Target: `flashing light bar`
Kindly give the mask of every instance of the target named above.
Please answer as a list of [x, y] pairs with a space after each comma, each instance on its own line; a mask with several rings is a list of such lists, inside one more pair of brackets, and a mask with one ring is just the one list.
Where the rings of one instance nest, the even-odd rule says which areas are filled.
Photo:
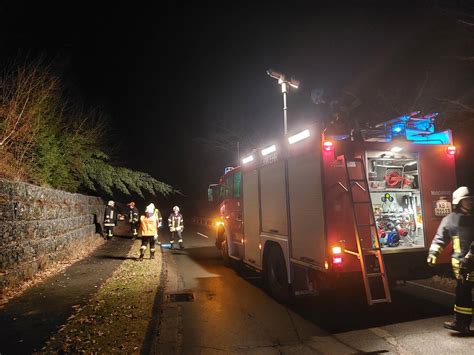
[[261, 149], [261, 153], [264, 157], [265, 156], [276, 151], [276, 145], [272, 145], [272, 146], [266, 148], [262, 150]]
[[342, 250], [340, 246], [336, 246], [332, 248], [332, 250], [333, 254], [341, 254], [342, 252]]
[[456, 146], [451, 145], [449, 146], [448, 146], [446, 150], [448, 155], [453, 156], [456, 154]]
[[329, 141], [325, 141], [323, 144], [323, 150], [329, 152], [329, 151], [333, 151], [334, 147], [333, 142]]
[[391, 148], [390, 151], [396, 153], [398, 153], [402, 151], [403, 149], [403, 148], [395, 146]]
[[309, 137], [310, 135], [310, 131], [307, 129], [294, 135], [288, 138], [288, 140], [289, 144], [293, 144], [300, 141], [305, 139]]
[[242, 159], [242, 163], [245, 164], [250, 162], [254, 160], [254, 159], [253, 155], [251, 155]]

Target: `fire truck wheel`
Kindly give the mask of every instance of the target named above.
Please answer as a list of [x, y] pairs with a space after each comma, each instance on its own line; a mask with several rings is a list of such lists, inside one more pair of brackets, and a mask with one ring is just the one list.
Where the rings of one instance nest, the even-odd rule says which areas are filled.
[[222, 246], [222, 244], [226, 236], [225, 237], [225, 232], [222, 227], [218, 232], [215, 244], [217, 248], [217, 249], [221, 250]]
[[224, 239], [221, 245], [221, 253], [223, 261], [223, 264], [228, 267], [231, 267], [231, 259], [229, 256], [228, 248], [226, 239]]
[[290, 287], [288, 281], [286, 264], [285, 263], [283, 254], [280, 247], [276, 246], [271, 246], [265, 261], [264, 270], [264, 282], [267, 292], [277, 300], [282, 303], [289, 303], [291, 299]]

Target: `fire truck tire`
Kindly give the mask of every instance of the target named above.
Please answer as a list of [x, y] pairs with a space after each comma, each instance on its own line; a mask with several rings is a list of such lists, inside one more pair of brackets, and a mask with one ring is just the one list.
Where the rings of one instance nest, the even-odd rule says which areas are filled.
[[226, 267], [231, 267], [232, 265], [231, 260], [232, 260], [229, 256], [228, 246], [227, 244], [227, 240], [224, 238], [223, 242], [222, 242], [220, 250], [221, 252], [223, 263]]
[[223, 229], [221, 229], [217, 232], [217, 236], [215, 244], [217, 248], [217, 249], [221, 250], [223, 241], [224, 241], [225, 237], [226, 237], [225, 232]]
[[289, 303], [291, 300], [290, 286], [288, 282], [287, 270], [282, 250], [279, 246], [273, 245], [269, 250], [265, 260], [264, 271], [264, 284], [268, 293], [281, 303]]

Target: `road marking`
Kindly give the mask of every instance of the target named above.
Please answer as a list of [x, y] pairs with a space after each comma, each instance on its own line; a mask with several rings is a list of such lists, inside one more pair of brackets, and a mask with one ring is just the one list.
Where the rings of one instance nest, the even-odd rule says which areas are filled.
[[438, 289], [426, 285], [415, 283], [417, 282], [407, 281], [407, 283], [413, 285], [424, 288], [435, 291], [452, 296], [455, 296], [455, 294], [453, 293]]
[[[455, 297], [456, 296], [455, 293], [453, 293], [446, 291], [438, 289], [426, 285], [415, 283], [417, 282], [407, 281], [406, 283], [423, 288], [424, 288], [448, 295]], [[474, 298], [473, 301], [474, 303]]]
[[201, 233], [197, 232], [197, 234], [205, 238], [209, 238], [209, 237]]

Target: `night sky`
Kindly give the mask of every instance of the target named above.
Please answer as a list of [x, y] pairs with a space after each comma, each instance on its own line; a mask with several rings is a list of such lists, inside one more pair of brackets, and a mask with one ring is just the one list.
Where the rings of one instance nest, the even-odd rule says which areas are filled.
[[[325, 101], [349, 105], [357, 98], [362, 103], [351, 112], [351, 119], [361, 122], [382, 122], [415, 109], [426, 112], [437, 111], [444, 115], [441, 123], [461, 125], [458, 131], [474, 131], [465, 116], [447, 106], [443, 99], [448, 98], [474, 104], [473, 79], [474, 63], [458, 58], [472, 56], [473, 28], [458, 21], [461, 17], [441, 1], [397, 2], [364, 1], [290, 2], [259, 4], [252, 2], [194, 2], [193, 6], [180, 2], [156, 2], [152, 5], [139, 2], [101, 4], [83, 1], [53, 3], [17, 1], [5, 1], [0, 8], [0, 46], [3, 62], [23, 56], [44, 55], [61, 70], [66, 84], [87, 106], [99, 107], [110, 116], [111, 144], [116, 148], [116, 164], [145, 171], [181, 190], [188, 200], [205, 199], [208, 184], [217, 181], [225, 166], [235, 165], [237, 160], [236, 140], [240, 140], [241, 154], [282, 135], [282, 96], [277, 82], [266, 75], [266, 69], [273, 68], [301, 80], [301, 87], [289, 95], [289, 130], [326, 118], [328, 105], [315, 105], [311, 99], [311, 92], [323, 92]], [[465, 157], [472, 147], [466, 139], [459, 135]], [[225, 147], [214, 141], [224, 133], [231, 138]], [[463, 182], [470, 179], [472, 171], [462, 170], [460, 174]], [[169, 197], [170, 205], [176, 197]]]

